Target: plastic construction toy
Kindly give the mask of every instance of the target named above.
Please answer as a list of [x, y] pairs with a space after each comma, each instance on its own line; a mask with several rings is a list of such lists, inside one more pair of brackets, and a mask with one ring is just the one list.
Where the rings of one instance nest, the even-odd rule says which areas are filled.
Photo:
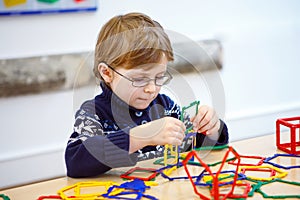
[[[181, 121], [184, 121], [184, 115], [188, 109], [192, 109], [190, 108], [195, 107], [195, 111], [194, 112], [196, 116], [198, 112], [198, 106], [199, 108], [200, 101], [195, 101], [191, 103], [190, 104], [190, 105], [183, 107], [182, 108], [180, 118]], [[193, 128], [193, 126], [189, 126], [191, 127], [187, 127], [186, 132], [187, 133], [189, 133]]]
[[[170, 181], [186, 179], [189, 179], [189, 177], [185, 176], [173, 176], [171, 177], [172, 172], [178, 169], [178, 165], [169, 165], [167, 166], [160, 168], [162, 169], [157, 170], [160, 175], [164, 178], [168, 179]], [[183, 166], [182, 163], [179, 163], [179, 167], [182, 167]], [[196, 178], [199, 176], [192, 176], [192, 178]], [[205, 171], [204, 169], [202, 173]]]
[[36, 200], [41, 200], [54, 199], [63, 199], [58, 195], [49, 195], [47, 196], [41, 196]]
[[[243, 199], [248, 197], [248, 193], [250, 192], [251, 188], [251, 184], [246, 182], [242, 182], [242, 180], [246, 180], [246, 176], [242, 174], [238, 174], [238, 177], [236, 183], [234, 183], [234, 175], [237, 173], [234, 171], [222, 171], [219, 178], [219, 190], [221, 191], [219, 195], [221, 196], [225, 196], [227, 194], [223, 191], [226, 191], [226, 188], [228, 188], [232, 187], [232, 184], [235, 184], [235, 186], [234, 190], [231, 195], [230, 193], [230, 198], [235, 199]], [[209, 180], [206, 182], [212, 184], [212, 177], [209, 176], [209, 177], [211, 180]], [[212, 196], [215, 195], [213, 194], [214, 190], [211, 190]], [[237, 190], [239, 189], [240, 193], [236, 192], [235, 194], [236, 189]], [[227, 175], [228, 172], [231, 172], [232, 174]], [[224, 175], [222, 178], [221, 175]], [[242, 190], [242, 194], [241, 192]]]
[[[175, 146], [167, 144], [166, 146], [165, 144], [164, 155], [164, 166], [166, 166], [170, 164], [177, 164], [178, 167], [179, 163], [179, 153], [180, 151], [178, 145], [175, 145]], [[190, 104], [190, 105], [183, 107], [182, 108], [180, 118], [181, 121], [184, 122], [184, 115], [185, 115], [187, 110], [190, 109], [195, 106], [195, 112], [194, 110], [195, 116], [198, 112], [198, 108], [200, 103], [200, 101], [195, 101], [191, 103]], [[193, 150], [196, 144], [195, 143], [196, 140], [195, 139], [196, 134], [191, 134], [193, 135], [189, 135], [189, 137], [192, 137], [192, 150]], [[175, 156], [175, 160], [174, 163], [169, 163], [167, 162], [168, 156]], [[187, 134], [191, 132], [193, 127], [192, 125], [188, 127], [187, 128], [185, 133]], [[167, 153], [170, 152], [170, 154]]]
[[84, 0], [74, 0], [75, 3], [80, 3], [86, 1]]
[[60, 0], [37, 0], [40, 2], [47, 3], [52, 4], [50, 3], [54, 3]]
[[[193, 159], [192, 159], [188, 161], [188, 164], [193, 165], [203, 166], [201, 164], [201, 163], [198, 162]], [[216, 161], [218, 162], [210, 163], [206, 163], [208, 167], [209, 166], [210, 167], [220, 165], [218, 164], [222, 164], [223, 161]], [[229, 158], [224, 162], [228, 162], [233, 160], [234, 159], [238, 159], [234, 157], [233, 158]], [[180, 159], [186, 159], [186, 156], [181, 156]]]
[[271, 184], [277, 182], [284, 184], [294, 185], [299, 187], [299, 188], [298, 192], [300, 189], [300, 182], [287, 181], [282, 179], [274, 179], [274, 180], [262, 182], [263, 181], [260, 181], [256, 184], [252, 185], [252, 189], [248, 194], [249, 197], [252, 197], [254, 194], [254, 192], [258, 192], [259, 193], [265, 198], [279, 199], [292, 198], [296, 198], [300, 199], [300, 195], [299, 193], [297, 194], [275, 195], [269, 195], [263, 191], [263, 186], [266, 185]]
[[[155, 179], [155, 178], [158, 174], [157, 170], [153, 168], [146, 168], [136, 167], [134, 168], [133, 168], [128, 171], [120, 176], [121, 178], [128, 179], [137, 179], [145, 181], [150, 181]], [[151, 174], [147, 177], [141, 177], [133, 175], [136, 172], [146, 172]]]
[[[240, 168], [239, 171], [241, 173], [246, 175], [247, 179], [248, 180], [254, 180], [265, 181], [269, 181], [278, 178], [282, 178], [286, 176], [288, 174], [285, 171], [271, 165], [262, 165], [260, 166], [245, 166]], [[259, 172], [270, 173], [270, 176], [268, 177], [249, 176], [247, 176], [246, 173], [247, 171], [254, 171]]]
[[[156, 200], [156, 198], [150, 195], [148, 195], [144, 194], [145, 190], [150, 188], [144, 181], [137, 179], [132, 180], [134, 181], [126, 182], [124, 183], [119, 186], [115, 185], [111, 186], [108, 190], [107, 193], [102, 195], [103, 197], [111, 199], [138, 199], [145, 198], [149, 199]], [[122, 191], [121, 192], [113, 194], [116, 189], [120, 191]], [[130, 194], [130, 196], [135, 195], [134, 198], [127, 197], [125, 196], [129, 196]]]
[[[143, 198], [143, 199], [147, 198], [146, 199], [154, 200], [158, 200], [158, 199], [150, 195], [142, 194], [144, 193], [138, 192], [133, 191], [131, 192], [122, 192], [116, 195], [108, 196], [110, 195], [106, 196], [105, 194], [105, 198], [112, 199], [130, 200], [139, 200]], [[125, 197], [127, 196], [131, 196], [133, 195], [137, 195], [133, 197]], [[90, 198], [89, 200], [91, 200]]]
[[[190, 182], [191, 182], [194, 189], [194, 192], [202, 199], [206, 200], [210, 200], [211, 198], [206, 196], [202, 194], [198, 191], [195, 183], [193, 180], [187, 167], [188, 161], [193, 157], [199, 161], [212, 178], [212, 185], [211, 194], [214, 199], [217, 199], [236, 198], [236, 196], [234, 193], [234, 188], [235, 188], [238, 177], [238, 170], [240, 161], [240, 157], [238, 153], [230, 146], [229, 146], [228, 150], [227, 150], [223, 159], [220, 167], [216, 173], [212, 173], [212, 172], [209, 166], [200, 159], [195, 150], [190, 152], [182, 163], [189, 178]], [[231, 153], [238, 159], [238, 161], [232, 183], [231, 188], [227, 194], [221, 194], [219, 190], [219, 176], [226, 162], [227, 158], [230, 152]]]
[[[218, 178], [219, 180], [219, 186], [228, 185], [232, 184], [235, 173], [235, 171], [233, 170], [224, 170], [226, 171], [221, 171]], [[197, 177], [197, 178], [195, 182], [196, 185], [203, 186], [208, 186], [212, 187], [212, 185], [213, 177], [211, 176], [207, 173], [204, 173]], [[243, 174], [239, 173], [238, 176], [237, 180], [239, 181], [242, 180], [246, 180], [246, 176]], [[200, 181], [203, 180], [203, 182]]]
[[300, 165], [294, 165], [286, 166], [278, 164], [279, 163], [272, 162], [272, 160], [278, 157], [285, 157], [298, 158], [300, 161], [300, 155], [288, 154], [274, 154], [274, 156], [266, 158], [264, 161], [264, 163], [272, 165], [279, 168], [287, 169], [300, 168]]
[[[105, 193], [106, 193], [110, 186], [118, 184], [110, 181], [109, 182], [93, 181], [88, 181], [86, 182], [79, 182], [73, 185], [67, 186], [59, 190], [57, 193], [60, 195], [61, 199], [68, 200], [76, 200], [93, 199], [95, 200], [100, 199], [104, 199], [100, 196]], [[98, 187], [101, 186], [105, 187], [105, 191], [103, 192], [91, 193], [85, 194], [81, 194], [81, 189], [85, 187]], [[73, 191], [74, 195], [70, 196], [66, 196], [65, 192]]]
[[[166, 166], [170, 164], [174, 164], [178, 165], [179, 157], [178, 147], [177, 145], [173, 146], [173, 145], [166, 144], [164, 148], [164, 166]], [[173, 162], [174, 163], [168, 163], [168, 158], [175, 158]], [[170, 154], [167, 153], [170, 152]]]
[[5, 0], [3, 1], [5, 6], [6, 7], [10, 7], [17, 6], [22, 4], [26, 4], [27, 0]]
[[[213, 150], [220, 150], [225, 149], [230, 147], [226, 144], [227, 145], [213, 146], [206, 146], [193, 149], [196, 151]], [[195, 162], [193, 158], [191, 158], [188, 162], [188, 164], [201, 166], [201, 163], [200, 163], [196, 161]], [[206, 163], [209, 167], [218, 165], [222, 163], [222, 161], [218, 161], [214, 163]], [[185, 153], [181, 153], [180, 158], [180, 159], [184, 160], [186, 158], [187, 154], [187, 152], [183, 152]], [[237, 158], [234, 157], [233, 158], [229, 158], [224, 162], [228, 162], [233, 160]]]
[[[300, 147], [300, 120], [300, 116], [298, 117], [285, 118], [277, 119], [276, 124], [276, 142], [277, 148], [285, 152], [292, 154], [300, 154], [300, 148], [297, 151], [297, 147]], [[283, 142], [281, 136], [281, 126], [285, 126], [289, 128], [290, 130], [290, 141], [288, 142]], [[298, 130], [297, 132], [295, 131]]]
[[[244, 183], [238, 182], [235, 184], [235, 188], [236, 188], [240, 187], [239, 188], [244, 190], [243, 193], [239, 194], [234, 194], [233, 192], [230, 196], [231, 199], [243, 199], [248, 197], [248, 194], [251, 190], [251, 184], [249, 183]], [[222, 189], [224, 189], [226, 187], [230, 187], [230, 185], [227, 185], [228, 184], [219, 187]], [[224, 196], [227, 194], [223, 193], [220, 193], [220, 196]], [[214, 192], [212, 189], [212, 195], [214, 195], [213, 192]]]
[[[186, 106], [182, 107], [180, 118], [180, 119], [183, 123], [185, 119], [185, 115], [191, 115], [188, 117], [193, 117], [192, 115], [196, 116], [198, 114], [198, 110], [200, 102], [201, 101], [195, 101]], [[192, 138], [192, 145], [191, 150], [194, 150], [196, 146], [196, 134], [198, 133], [193, 133], [193, 126], [191, 122], [186, 128], [185, 134], [190, 137]], [[188, 110], [190, 110], [191, 108], [193, 113], [189, 113]], [[194, 110], [193, 112], [193, 108], [194, 106]], [[193, 159], [194, 158], [190, 159], [193, 160]]]
[[[157, 165], [161, 165], [165, 166], [165, 165], [164, 157], [160, 158], [159, 158], [154, 161], [153, 164]], [[174, 158], [175, 158], [175, 156], [167, 155], [167, 159]], [[175, 164], [173, 164], [167, 164], [166, 166], [171, 166]]]
[[205, 146], [194, 149], [197, 151], [206, 150], [220, 150], [225, 149], [230, 147], [226, 144], [225, 145], [211, 146]]
[[10, 200], [10, 198], [4, 194], [0, 194], [0, 200], [2, 198], [4, 200]]
[[[188, 113], [187, 111], [192, 108], [195, 107], [195, 111], [194, 109], [193, 114], [190, 113], [190, 115], [197, 115], [198, 113], [198, 112], [200, 101], [193, 101], [190, 105], [182, 107], [180, 117], [180, 119], [183, 123], [185, 119], [185, 115], [189, 114]], [[196, 134], [198, 133], [193, 133], [193, 127], [192, 123], [186, 127], [185, 134], [192, 138], [192, 149], [190, 150], [194, 150], [196, 146]], [[191, 117], [193, 116], [188, 116]]]
[[[241, 159], [240, 167], [241, 166], [258, 166], [262, 165], [265, 159], [265, 157], [257, 156], [252, 156], [240, 155]], [[257, 160], [259, 161], [255, 163], [253, 163], [242, 162], [243, 160], [243, 158]], [[230, 164], [236, 165], [235, 160], [234, 158], [234, 160], [227, 162]]]

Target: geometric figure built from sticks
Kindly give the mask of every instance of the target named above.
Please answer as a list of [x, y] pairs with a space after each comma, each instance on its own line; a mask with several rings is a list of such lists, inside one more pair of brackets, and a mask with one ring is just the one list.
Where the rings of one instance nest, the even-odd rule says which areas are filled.
[[[276, 122], [276, 144], [277, 148], [285, 152], [292, 154], [300, 154], [300, 148], [298, 151], [297, 147], [300, 147], [300, 116], [298, 117], [285, 118], [277, 119]], [[284, 126], [289, 128], [290, 130], [290, 141], [288, 141], [282, 142], [281, 132], [280, 130], [281, 126]]]
[[[58, 191], [57, 192], [60, 197], [65, 200], [90, 199], [98, 199], [100, 198], [102, 194], [106, 193], [110, 186], [117, 184], [115, 182], [109, 181], [104, 182], [100, 181], [86, 181], [84, 182], [78, 182], [72, 185], [68, 186], [62, 188]], [[95, 193], [89, 193], [81, 194], [81, 190], [84, 188], [88, 188], [93, 187], [98, 188], [99, 186], [102, 187], [104, 187], [104, 191], [100, 191]], [[74, 193], [73, 194], [72, 196], [67, 196], [67, 194], [65, 194], [70, 192]]]
[[[158, 174], [157, 169], [151, 168], [146, 168], [137, 167], [133, 168], [128, 171], [120, 176], [121, 178], [128, 179], [137, 179], [145, 181], [150, 181], [154, 179], [155, 179], [155, 178]], [[133, 175], [137, 173], [136, 172], [138, 173], [140, 172], [144, 172], [149, 173], [151, 174], [147, 177], [144, 177]]]
[[[251, 156], [241, 155], [240, 154], [241, 160], [240, 166], [257, 166], [262, 165], [262, 164], [264, 161], [265, 157], [257, 156]], [[258, 161], [257, 163], [243, 162], [243, 158], [255, 160], [259, 160]], [[231, 160], [233, 161], [230, 161], [227, 163], [231, 164], [236, 165], [236, 164], [235, 160]]]
[[[198, 160], [199, 162], [205, 169], [209, 174], [212, 178], [212, 185], [211, 194], [214, 199], [224, 199], [231, 198], [231, 196], [234, 196], [234, 188], [235, 188], [238, 176], [238, 170], [240, 162], [240, 158], [238, 153], [237, 153], [230, 145], [224, 156], [221, 165], [216, 173], [212, 173], [212, 172], [209, 166], [204, 162], [202, 160], [197, 154], [196, 151], [192, 151], [187, 155], [185, 159], [182, 163], [188, 176], [191, 183], [194, 189], [194, 192], [202, 199], [206, 200], [210, 200], [211, 198], [199, 192], [193, 179], [187, 167], [187, 165], [190, 159], [194, 157], [194, 158]], [[221, 194], [219, 190], [219, 177], [229, 155], [229, 153], [232, 153], [238, 160], [238, 161], [233, 179], [232, 185], [229, 192], [226, 194]]]
[[36, 200], [40, 200], [53, 199], [61, 199], [59, 200], [63, 199], [58, 195], [49, 195], [47, 196], [42, 196], [38, 197], [38, 199]]
[[293, 162], [292, 160], [290, 165], [279, 164], [271, 161], [274, 159], [278, 157], [288, 157], [296, 159], [298, 158], [300, 162], [300, 155], [288, 154], [275, 154], [271, 157], [269, 157], [264, 160], [264, 163], [266, 163], [274, 166], [280, 168], [287, 169], [300, 168], [300, 164], [296, 165], [294, 164], [293, 166]]
[[253, 193], [256, 192], [260, 193], [263, 197], [264, 198], [280, 199], [291, 198], [299, 199], [300, 198], [300, 194], [288, 194], [274, 195], [267, 194], [267, 193], [263, 191], [263, 186], [266, 185], [270, 184], [274, 184], [275, 182], [284, 184], [289, 185], [293, 185], [300, 188], [300, 182], [287, 181], [282, 179], [274, 179], [274, 180], [263, 182], [259, 181], [256, 185], [252, 185], [252, 189], [248, 195], [251, 197], [255, 194]]
[[[282, 178], [286, 176], [287, 174], [287, 172], [283, 170], [278, 168], [271, 165], [263, 165], [259, 166], [245, 166], [240, 168], [239, 171], [241, 173], [245, 175], [246, 175], [247, 179], [250, 180], [268, 181], [278, 178]], [[271, 173], [269, 177], [265, 177], [261, 176], [262, 177], [255, 176], [251, 176], [246, 174], [246, 171], [267, 172]]]

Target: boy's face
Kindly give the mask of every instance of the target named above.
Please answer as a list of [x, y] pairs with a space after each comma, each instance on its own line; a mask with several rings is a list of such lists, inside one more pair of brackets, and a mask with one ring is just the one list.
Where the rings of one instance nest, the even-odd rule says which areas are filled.
[[[112, 90], [115, 94], [129, 105], [137, 109], [143, 109], [147, 108], [152, 101], [156, 98], [162, 86], [156, 86], [154, 80], [151, 80], [146, 86], [140, 87], [133, 87], [132, 82], [119, 75], [114, 72], [113, 80], [110, 84]], [[167, 65], [168, 61], [164, 55], [159, 63], [143, 65], [142, 67], [130, 69], [116, 68], [117, 71], [127, 77], [132, 78], [144, 78], [146, 77], [152, 79], [165, 75], [167, 69]]]

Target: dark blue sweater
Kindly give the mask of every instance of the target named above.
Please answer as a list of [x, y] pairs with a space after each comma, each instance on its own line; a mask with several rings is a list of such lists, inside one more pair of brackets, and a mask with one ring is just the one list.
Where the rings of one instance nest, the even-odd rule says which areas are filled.
[[[180, 107], [166, 95], [160, 94], [156, 97], [146, 109], [142, 110], [138, 110], [128, 105], [112, 92], [110, 88], [101, 82], [102, 93], [91, 100], [84, 102], [81, 107], [76, 113], [75, 118], [74, 131], [68, 142], [65, 153], [65, 159], [67, 170], [67, 175], [71, 177], [86, 177], [99, 175], [113, 168], [119, 167], [134, 166], [138, 161], [163, 156], [164, 146], [147, 146], [137, 152], [130, 154], [128, 153], [129, 147], [129, 130], [134, 127], [167, 116], [180, 118]], [[197, 146], [206, 145], [222, 145], [228, 143], [228, 133], [226, 125], [221, 120], [220, 136], [217, 141], [213, 141], [201, 134], [197, 134]], [[184, 151], [189, 149], [191, 145], [191, 140], [186, 138], [180, 148]], [[184, 124], [189, 125], [188, 118]]]

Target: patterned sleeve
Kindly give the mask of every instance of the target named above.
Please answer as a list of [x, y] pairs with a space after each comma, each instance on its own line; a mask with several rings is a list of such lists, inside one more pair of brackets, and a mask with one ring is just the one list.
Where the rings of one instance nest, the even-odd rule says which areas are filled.
[[74, 133], [78, 133], [75, 135], [78, 137], [70, 137], [70, 139], [68, 143], [71, 143], [77, 140], [85, 141], [87, 138], [92, 137], [96, 135], [104, 135], [103, 130], [103, 128], [100, 122], [99, 121], [99, 117], [95, 114], [90, 113], [83, 109], [81, 109], [76, 113], [75, 117], [75, 121], [73, 131], [74, 129]]
[[87, 177], [101, 174], [113, 168], [120, 167], [132, 166], [136, 164], [136, 156], [128, 153], [129, 147], [129, 128], [121, 130], [115, 131], [111, 134], [108, 132], [104, 132], [98, 116], [90, 109], [82, 108], [76, 113], [75, 117], [74, 130], [68, 142], [65, 153], [65, 160], [67, 168], [67, 175], [71, 177]]

